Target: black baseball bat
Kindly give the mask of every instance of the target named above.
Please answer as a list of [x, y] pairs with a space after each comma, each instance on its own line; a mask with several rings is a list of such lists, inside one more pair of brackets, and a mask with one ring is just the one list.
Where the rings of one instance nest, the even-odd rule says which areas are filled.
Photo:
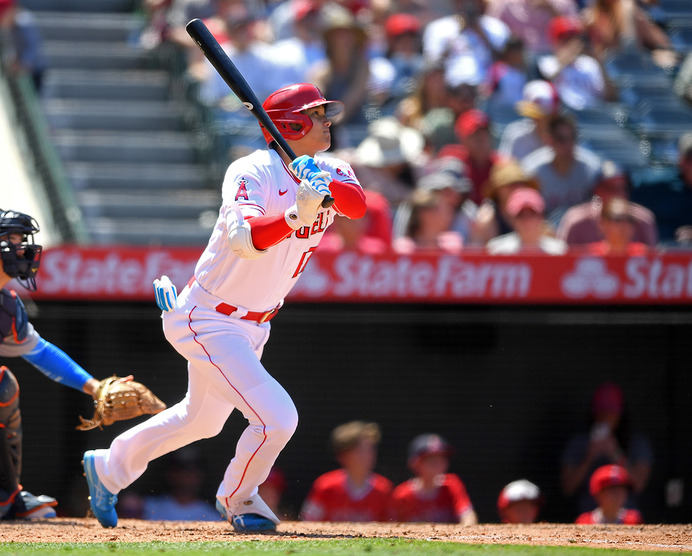
[[[293, 151], [270, 118], [256, 95], [234, 63], [219, 44], [207, 27], [201, 19], [193, 19], [186, 26], [187, 32], [222, 78], [243, 104], [267, 131], [273, 139], [292, 161], [297, 157]], [[335, 199], [328, 195], [322, 201], [322, 207], [327, 208], [333, 204]]]

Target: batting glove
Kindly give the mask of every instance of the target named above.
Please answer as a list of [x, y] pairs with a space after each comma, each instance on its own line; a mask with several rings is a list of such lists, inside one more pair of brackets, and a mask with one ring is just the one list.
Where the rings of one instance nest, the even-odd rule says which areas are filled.
[[290, 168], [301, 181], [307, 181], [316, 186], [324, 185], [328, 188], [332, 180], [330, 173], [319, 168], [316, 164], [314, 159], [306, 155], [302, 155], [294, 160], [290, 165]]
[[322, 183], [316, 184], [310, 181], [302, 180], [298, 187], [296, 195], [296, 203], [285, 211], [285, 220], [291, 228], [297, 229], [303, 226], [310, 226], [314, 223], [321, 208], [321, 204], [325, 196], [331, 194], [328, 186]]
[[156, 303], [161, 310], [165, 312], [173, 311], [177, 306], [177, 290], [175, 286], [165, 274], [159, 279], [155, 279], [153, 283], [154, 286]]

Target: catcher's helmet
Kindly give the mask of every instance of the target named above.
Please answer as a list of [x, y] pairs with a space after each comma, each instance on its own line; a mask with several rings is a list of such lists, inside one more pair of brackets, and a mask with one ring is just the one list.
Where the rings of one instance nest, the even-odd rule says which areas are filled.
[[[263, 104], [263, 107], [284, 138], [288, 140], [298, 140], [307, 134], [313, 125], [311, 118], [302, 112], [313, 107], [324, 105], [327, 118], [333, 118], [342, 112], [344, 107], [343, 103], [339, 101], [330, 101], [324, 98], [323, 94], [316, 86], [306, 83], [300, 83], [282, 88], [269, 95]], [[260, 124], [264, 136], [268, 144], [273, 140], [265, 128]]]
[[[9, 276], [17, 279], [30, 291], [35, 291], [36, 287], [35, 276], [39, 268], [42, 250], [42, 246], [34, 243], [34, 234], [40, 231], [38, 224], [34, 218], [24, 213], [10, 210], [0, 210], [0, 254], [4, 272]], [[22, 236], [20, 243], [13, 243], [10, 239], [10, 234], [18, 234]], [[21, 255], [17, 251], [24, 251]]]

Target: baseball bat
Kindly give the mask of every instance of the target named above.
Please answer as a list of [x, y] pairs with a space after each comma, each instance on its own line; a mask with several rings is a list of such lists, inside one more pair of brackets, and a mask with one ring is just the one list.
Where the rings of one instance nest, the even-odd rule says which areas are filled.
[[[187, 32], [222, 78], [243, 104], [266, 130], [288, 157], [293, 160], [297, 157], [268, 115], [258, 98], [241, 73], [203, 22], [199, 19], [193, 19], [186, 26]], [[333, 204], [335, 199], [328, 195], [322, 201], [322, 207], [327, 208]]]

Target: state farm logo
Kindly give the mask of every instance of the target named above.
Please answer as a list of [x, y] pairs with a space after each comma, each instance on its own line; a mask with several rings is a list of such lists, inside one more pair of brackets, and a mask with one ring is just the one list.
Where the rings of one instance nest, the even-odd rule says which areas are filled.
[[610, 298], [616, 295], [619, 287], [620, 281], [617, 275], [609, 271], [603, 259], [597, 258], [585, 258], [577, 260], [574, 271], [564, 276], [561, 281], [561, 288], [564, 294], [571, 298], [581, 298], [592, 295], [598, 298], [605, 299]]

